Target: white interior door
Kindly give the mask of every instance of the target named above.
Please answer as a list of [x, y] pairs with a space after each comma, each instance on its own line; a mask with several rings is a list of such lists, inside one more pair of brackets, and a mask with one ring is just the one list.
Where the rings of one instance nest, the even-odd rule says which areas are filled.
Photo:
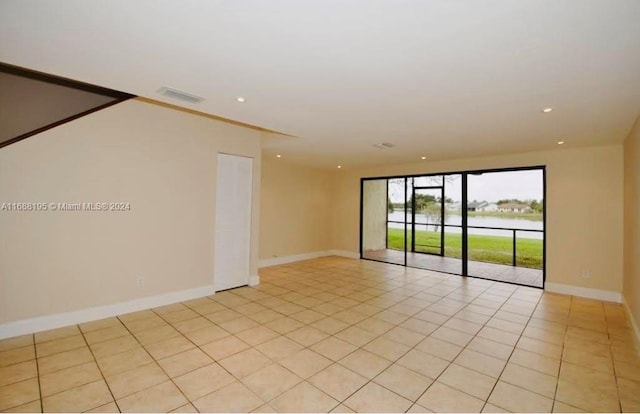
[[223, 154], [218, 154], [217, 161], [216, 205], [215, 222], [214, 285], [216, 291], [228, 289], [249, 284], [250, 275], [250, 246], [251, 224], [252, 180], [253, 159], [245, 157]]

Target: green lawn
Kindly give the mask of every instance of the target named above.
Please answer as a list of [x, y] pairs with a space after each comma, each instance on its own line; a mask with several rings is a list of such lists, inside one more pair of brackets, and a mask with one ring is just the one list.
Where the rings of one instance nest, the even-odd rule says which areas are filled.
[[[512, 237], [469, 235], [469, 260], [512, 265]], [[517, 238], [516, 251], [517, 266], [542, 269], [542, 261], [543, 241], [536, 239]], [[440, 253], [440, 232], [416, 231], [416, 251], [427, 253]], [[445, 234], [445, 257], [462, 258], [462, 239], [461, 234]], [[388, 248], [393, 249], [404, 250], [404, 229], [388, 228]], [[407, 242], [411, 244], [411, 231], [407, 231]]]

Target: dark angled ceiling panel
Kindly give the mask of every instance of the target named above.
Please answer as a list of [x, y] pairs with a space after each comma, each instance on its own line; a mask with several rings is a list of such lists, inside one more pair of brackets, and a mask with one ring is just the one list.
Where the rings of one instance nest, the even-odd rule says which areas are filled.
[[8, 65], [0, 64], [0, 147], [7, 145], [74, 119], [132, 97], [132, 95], [23, 69]]

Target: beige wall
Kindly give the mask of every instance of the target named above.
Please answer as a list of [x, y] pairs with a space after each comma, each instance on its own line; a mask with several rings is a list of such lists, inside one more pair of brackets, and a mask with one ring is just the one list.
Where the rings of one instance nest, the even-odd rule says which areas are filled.
[[[374, 177], [395, 175], [541, 165], [547, 165], [547, 282], [559, 283], [618, 292], [622, 292], [623, 190], [622, 145], [581, 149], [560, 148], [554, 151], [482, 158], [420, 163], [353, 170], [344, 169], [333, 173], [332, 247], [357, 253], [359, 233], [359, 189], [361, 177]], [[590, 270], [590, 279], [581, 279], [582, 270]]]
[[262, 166], [262, 180], [260, 214], [260, 259], [271, 259], [277, 257], [330, 250], [329, 212], [331, 208], [330, 174], [323, 170], [292, 164], [280, 159], [264, 156]]
[[624, 217], [625, 221], [624, 232], [624, 298], [635, 320], [636, 324], [640, 323], [640, 204], [640, 116], [624, 144]]
[[[223, 152], [254, 157], [254, 185], [252, 253], [252, 274], [257, 274], [260, 173], [260, 132], [134, 100], [125, 102], [9, 146], [0, 150], [0, 202], [130, 202], [131, 211], [125, 212], [0, 212], [0, 323], [126, 301], [148, 296], [212, 285], [213, 271], [216, 165], [217, 152]], [[144, 287], [137, 287], [136, 277], [145, 277]]]

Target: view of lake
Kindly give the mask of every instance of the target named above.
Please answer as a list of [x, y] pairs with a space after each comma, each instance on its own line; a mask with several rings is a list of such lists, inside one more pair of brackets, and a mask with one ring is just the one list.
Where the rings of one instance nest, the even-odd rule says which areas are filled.
[[[543, 230], [543, 221], [508, 217], [478, 216], [473, 217], [468, 216], [468, 226], [494, 227], [539, 230]], [[513, 232], [506, 230], [476, 229], [469, 228], [469, 234], [478, 234], [511, 237]], [[537, 232], [533, 232], [517, 231], [517, 238], [543, 239], [543, 233]], [[461, 225], [462, 219], [461, 215], [447, 214], [445, 218], [445, 224], [454, 225]], [[395, 221], [404, 222], [405, 216], [404, 211], [396, 211], [388, 214], [388, 220]], [[416, 229], [425, 230], [425, 225], [418, 226], [419, 223], [426, 223], [427, 219], [426, 214], [416, 213]], [[446, 227], [444, 231], [452, 233], [462, 233], [461, 228], [457, 227]], [[405, 226], [401, 223], [389, 223], [389, 227], [394, 228], [402, 228]], [[410, 210], [407, 214], [407, 220], [410, 229], [411, 217]], [[429, 230], [434, 230], [433, 226], [429, 225]]]

